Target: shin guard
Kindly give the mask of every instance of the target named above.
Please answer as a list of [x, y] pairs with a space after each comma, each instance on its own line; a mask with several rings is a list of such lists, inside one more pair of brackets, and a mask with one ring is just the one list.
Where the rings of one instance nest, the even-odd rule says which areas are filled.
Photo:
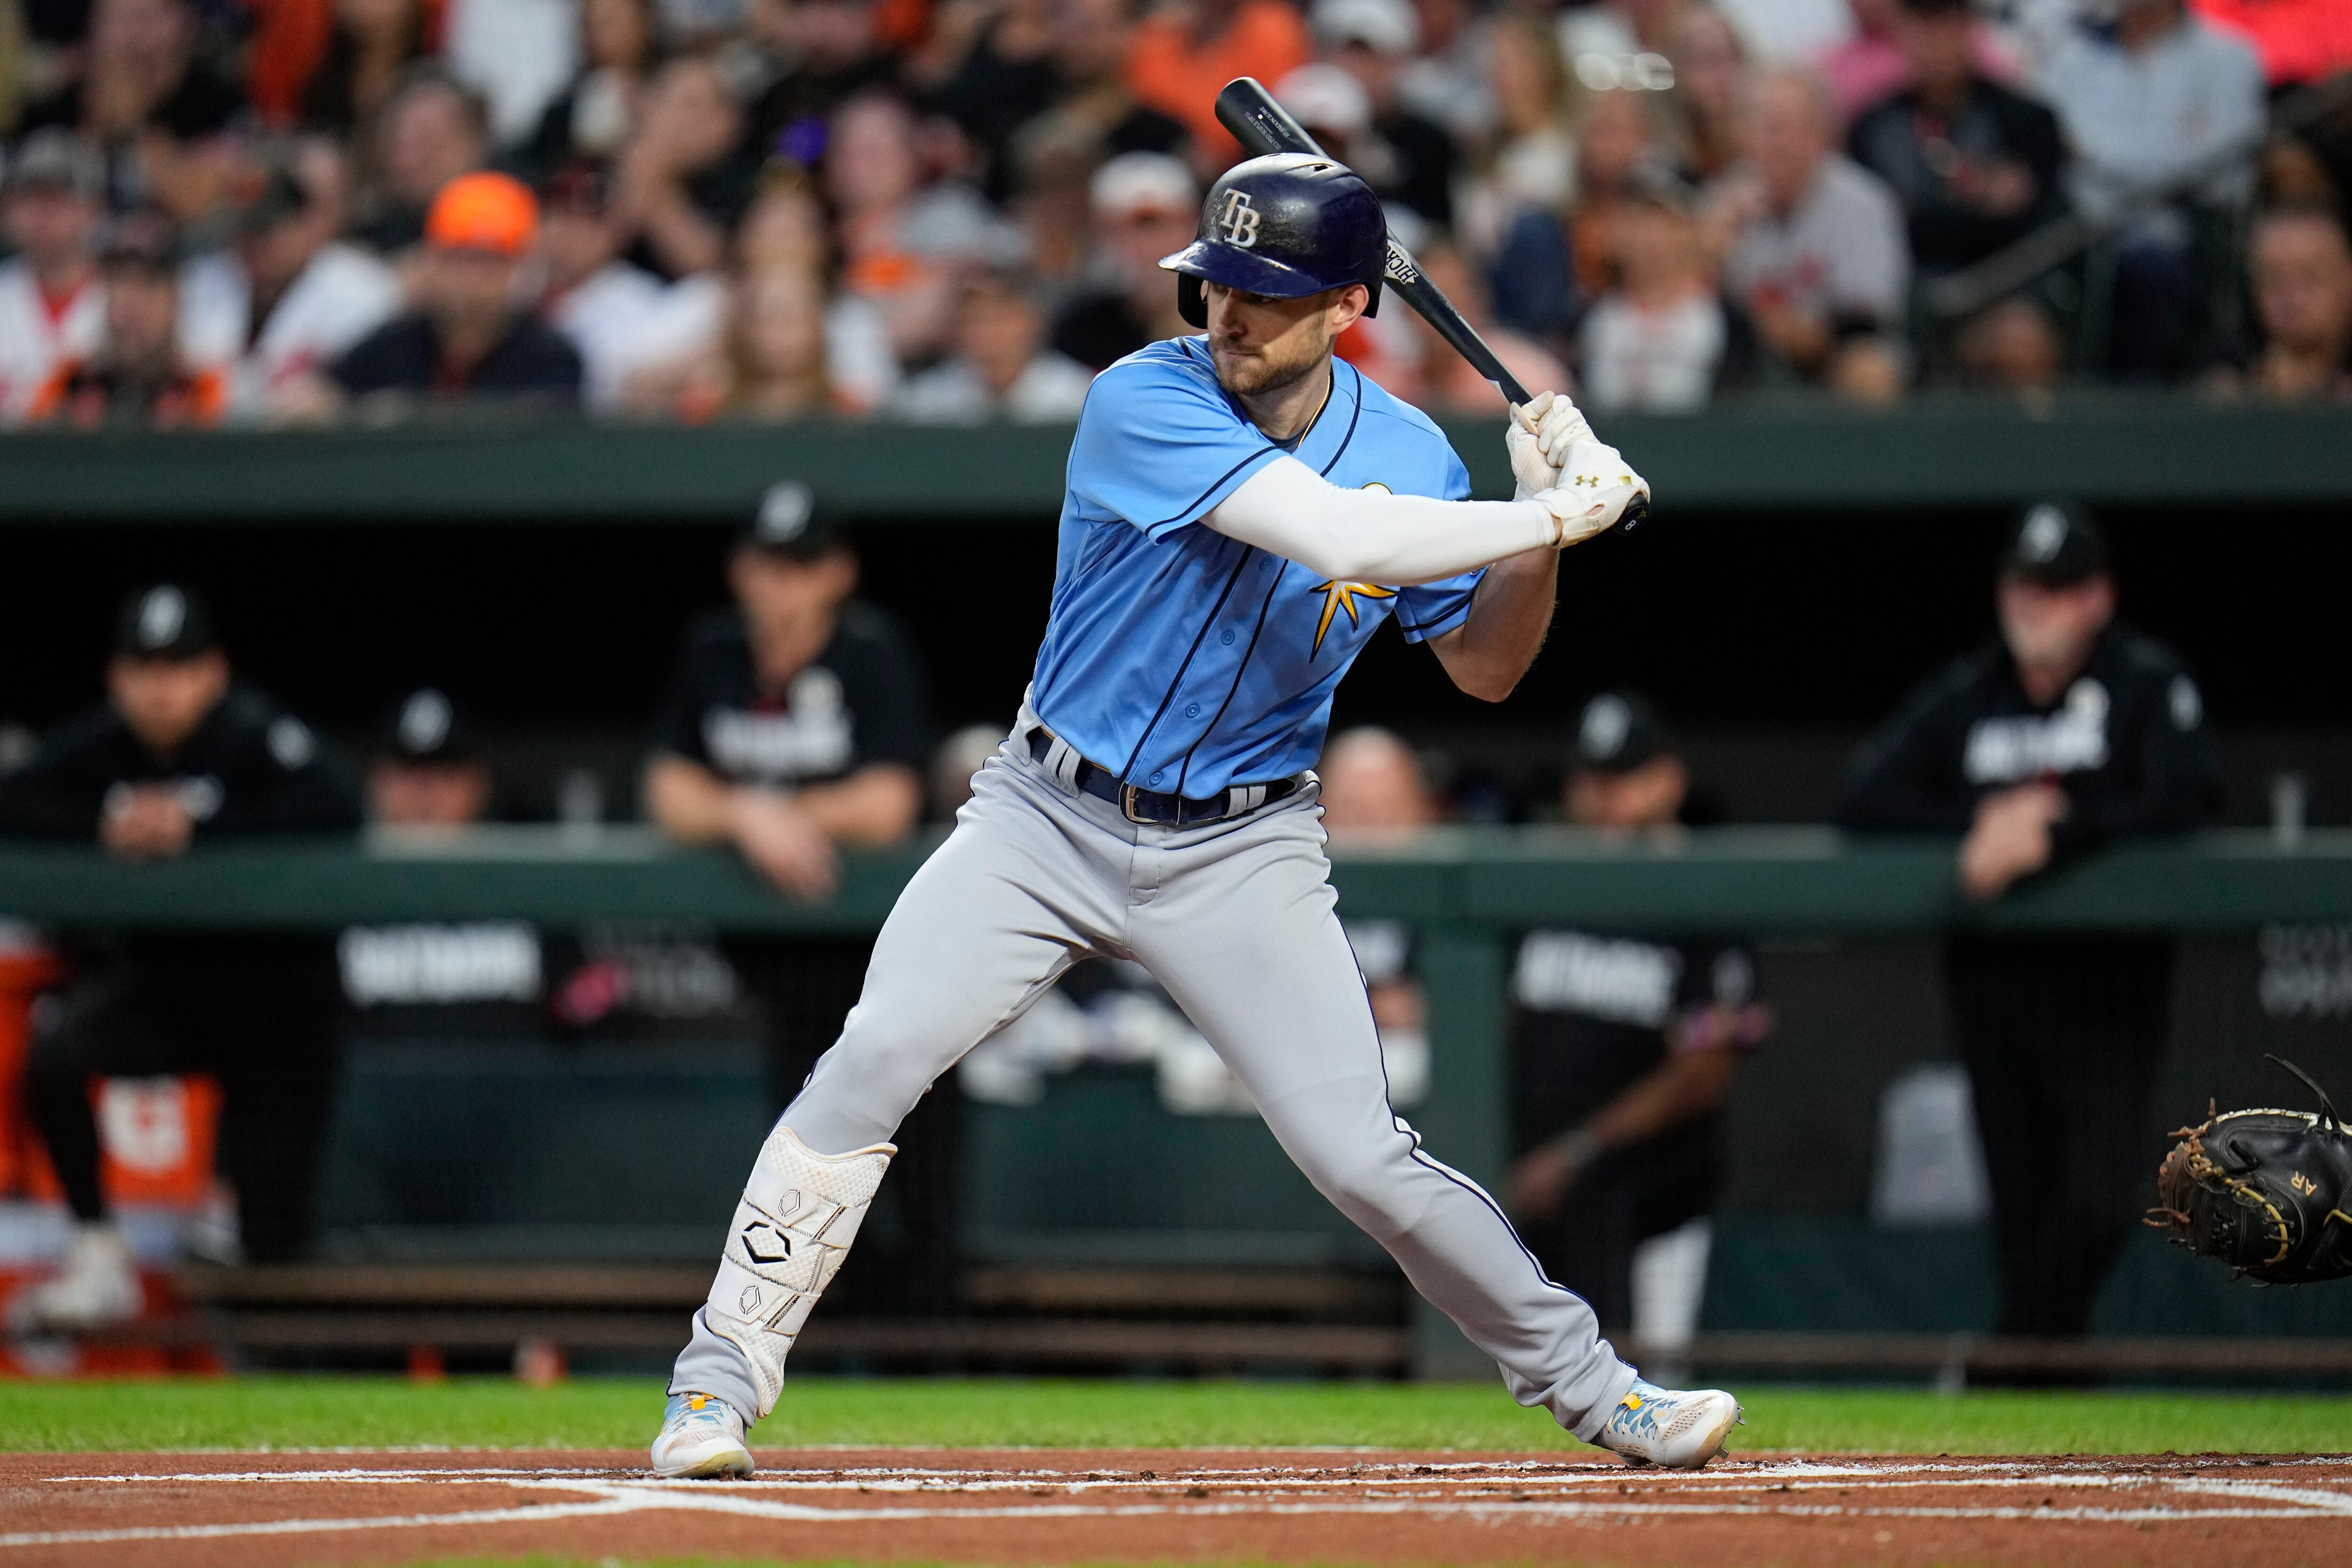
[[785, 1358], [814, 1305], [840, 1266], [896, 1149], [886, 1143], [836, 1156], [815, 1155], [788, 1128], [779, 1124], [763, 1145], [739, 1205], [704, 1312], [709, 1329], [740, 1348], [750, 1364], [759, 1396], [758, 1417], [771, 1414], [782, 1391]]

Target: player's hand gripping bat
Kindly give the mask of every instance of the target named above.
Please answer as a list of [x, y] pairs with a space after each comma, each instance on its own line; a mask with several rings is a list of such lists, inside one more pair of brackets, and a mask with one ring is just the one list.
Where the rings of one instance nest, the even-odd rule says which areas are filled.
[[[1423, 277], [1409, 252], [1391, 236], [1387, 245], [1386, 284], [1433, 327], [1479, 374], [1496, 383], [1512, 405], [1525, 405], [1532, 397], [1445, 296]], [[1244, 76], [1227, 83], [1213, 105], [1218, 119], [1252, 156], [1297, 152], [1328, 156], [1309, 134], [1256, 78]], [[1633, 532], [1646, 517], [1649, 502], [1638, 495], [1625, 508], [1612, 531]]]

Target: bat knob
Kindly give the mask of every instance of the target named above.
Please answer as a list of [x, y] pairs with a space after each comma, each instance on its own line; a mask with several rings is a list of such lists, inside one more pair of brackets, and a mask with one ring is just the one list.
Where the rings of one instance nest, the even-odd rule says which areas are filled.
[[1630, 534], [1639, 529], [1646, 520], [1650, 507], [1647, 497], [1637, 496], [1629, 502], [1610, 531], [1625, 534]]

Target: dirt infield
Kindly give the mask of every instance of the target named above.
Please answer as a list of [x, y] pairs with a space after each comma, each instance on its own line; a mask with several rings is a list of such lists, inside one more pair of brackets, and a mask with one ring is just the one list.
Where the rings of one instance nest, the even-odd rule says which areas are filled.
[[1247, 1558], [1276, 1563], [1885, 1563], [2116, 1565], [2340, 1563], [2352, 1559], [2352, 1460], [2234, 1457], [2055, 1459], [1734, 1457], [1694, 1477], [1629, 1469], [1609, 1458], [1342, 1450], [941, 1451], [865, 1448], [761, 1452], [761, 1475], [747, 1483], [660, 1482], [643, 1474], [636, 1455], [592, 1451], [7, 1456], [0, 1458], [0, 1568], [39, 1563], [156, 1565], [399, 1564], [446, 1554], [688, 1555], [1037, 1563]]

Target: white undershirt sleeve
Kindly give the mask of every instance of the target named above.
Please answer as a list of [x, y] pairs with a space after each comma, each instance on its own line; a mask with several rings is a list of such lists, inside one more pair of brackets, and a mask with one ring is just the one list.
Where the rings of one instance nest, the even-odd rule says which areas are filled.
[[1555, 544], [1559, 529], [1551, 511], [1538, 502], [1449, 501], [1333, 486], [1297, 458], [1285, 455], [1261, 468], [1202, 520], [1225, 536], [1282, 556], [1331, 579], [1409, 586], [1449, 578], [1516, 554]]

